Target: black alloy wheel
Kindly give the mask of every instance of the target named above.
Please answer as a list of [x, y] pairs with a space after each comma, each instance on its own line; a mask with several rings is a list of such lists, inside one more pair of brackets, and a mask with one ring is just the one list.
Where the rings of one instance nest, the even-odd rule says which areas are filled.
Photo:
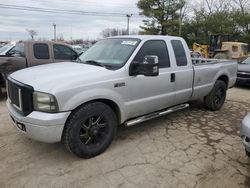
[[112, 109], [107, 105], [103, 103], [99, 102], [92, 102], [88, 103], [77, 109], [71, 114], [67, 121], [63, 132], [62, 141], [68, 150], [73, 153], [79, 157], [84, 158], [88, 158], [93, 157], [100, 154], [106, 150], [111, 143], [115, 135], [117, 128], [118, 123], [116, 115]]

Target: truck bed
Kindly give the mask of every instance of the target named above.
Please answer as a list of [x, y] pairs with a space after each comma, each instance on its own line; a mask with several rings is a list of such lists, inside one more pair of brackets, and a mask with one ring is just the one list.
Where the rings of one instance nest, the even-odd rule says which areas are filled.
[[193, 58], [192, 60], [194, 73], [193, 90], [192, 100], [193, 99], [197, 99], [201, 96], [206, 96], [212, 89], [216, 80], [222, 75], [226, 79], [227, 79], [228, 83], [227, 87], [229, 88], [233, 87], [234, 84], [237, 78], [236, 76], [237, 68], [238, 65], [236, 61], [232, 60], [223, 60], [211, 59], [197, 58]]
[[214, 59], [198, 58], [192, 58], [192, 64], [194, 65], [198, 65], [211, 64], [224, 63], [231, 62], [234, 60], [220, 59]]

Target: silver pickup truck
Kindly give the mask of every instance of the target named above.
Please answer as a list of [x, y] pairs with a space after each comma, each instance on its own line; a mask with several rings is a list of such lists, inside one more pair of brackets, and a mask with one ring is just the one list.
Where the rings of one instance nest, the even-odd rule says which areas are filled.
[[188, 102], [202, 98], [207, 108], [211, 110], [219, 110], [225, 101], [227, 89], [233, 87], [236, 81], [237, 63], [233, 61], [202, 59], [191, 59], [190, 52], [186, 43], [183, 38], [168, 36], [124, 36], [105, 39], [100, 41], [79, 57], [78, 62], [58, 63], [28, 68], [11, 74], [8, 78], [7, 85], [8, 95], [7, 106], [15, 127], [28, 137], [40, 141], [50, 143], [62, 141], [68, 150], [80, 157], [87, 158], [95, 156], [103, 152], [111, 144], [119, 124], [129, 126], [188, 107]]

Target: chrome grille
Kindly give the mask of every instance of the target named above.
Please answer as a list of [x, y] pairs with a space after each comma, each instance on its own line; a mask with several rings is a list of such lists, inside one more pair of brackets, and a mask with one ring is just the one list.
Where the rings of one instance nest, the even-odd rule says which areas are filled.
[[7, 89], [8, 97], [13, 106], [21, 113], [24, 115], [27, 115], [33, 111], [33, 97], [32, 99], [34, 89], [32, 87], [16, 81], [10, 78], [8, 78], [7, 83]]
[[22, 110], [22, 99], [21, 95], [22, 97], [21, 88], [19, 86], [10, 81], [8, 81], [7, 84], [8, 96], [11, 102], [17, 109]]

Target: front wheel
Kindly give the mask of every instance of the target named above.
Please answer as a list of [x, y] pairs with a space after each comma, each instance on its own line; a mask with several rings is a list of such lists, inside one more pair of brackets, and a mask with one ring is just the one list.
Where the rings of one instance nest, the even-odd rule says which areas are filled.
[[62, 140], [67, 149], [79, 157], [84, 158], [89, 158], [98, 155], [106, 150], [111, 143], [115, 135], [117, 128], [117, 118], [113, 110], [107, 105], [103, 103], [99, 102], [92, 102], [94, 103], [89, 103], [80, 108], [74, 112], [69, 118], [65, 126], [63, 134]]
[[225, 82], [220, 80], [217, 80], [211, 92], [206, 96], [204, 100], [205, 104], [205, 106], [210, 110], [214, 110], [212, 111], [218, 110], [222, 107], [226, 98], [227, 87]]

